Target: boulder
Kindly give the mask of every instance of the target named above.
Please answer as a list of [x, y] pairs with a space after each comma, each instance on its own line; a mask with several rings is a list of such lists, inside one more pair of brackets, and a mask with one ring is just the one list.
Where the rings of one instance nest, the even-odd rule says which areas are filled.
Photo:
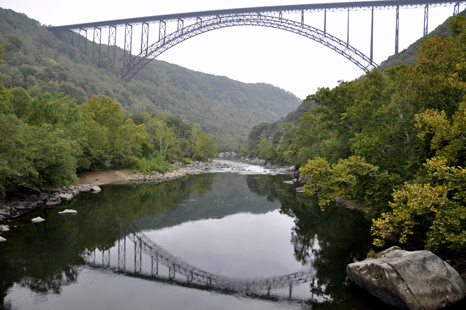
[[24, 202], [14, 202], [10, 204], [10, 208], [11, 207], [17, 210], [23, 210], [27, 208], [26, 203]]
[[10, 230], [8, 226], [6, 225], [0, 225], [0, 232], [6, 232]]
[[8, 240], [0, 236], [0, 242], [4, 242]]
[[65, 209], [64, 211], [58, 212], [58, 214], [63, 215], [76, 215], [78, 212], [76, 210], [70, 209]]
[[429, 251], [416, 251], [412, 252], [401, 250], [395, 246], [379, 254], [378, 258], [369, 258], [363, 261], [347, 265], [347, 273], [349, 280], [374, 296], [391, 305], [402, 309], [431, 310], [444, 308], [458, 301], [466, 296], [466, 285], [455, 270], [451, 266]]
[[303, 194], [304, 192], [304, 187], [298, 187], [297, 189], [296, 187], [296, 192], [299, 194]]
[[73, 196], [73, 194], [63, 193], [62, 192], [59, 196], [62, 202], [68, 202], [72, 200]]
[[56, 196], [52, 197], [51, 197], [47, 200], [46, 205], [47, 206], [55, 206], [60, 204], [61, 202], [61, 201], [60, 197]]
[[95, 186], [91, 186], [90, 189], [93, 193], [97, 193], [101, 191], [101, 188], [99, 186], [93, 185]]
[[40, 223], [46, 220], [40, 217], [35, 217], [37, 218], [33, 218], [32, 221], [31, 219], [32, 223]]

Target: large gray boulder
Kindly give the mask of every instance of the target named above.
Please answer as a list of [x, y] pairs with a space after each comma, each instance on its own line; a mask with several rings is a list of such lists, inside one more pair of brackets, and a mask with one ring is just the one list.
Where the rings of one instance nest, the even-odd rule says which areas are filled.
[[417, 251], [411, 252], [398, 249], [394, 247], [385, 251], [376, 259], [370, 258], [360, 262], [352, 263], [347, 266], [347, 273], [349, 280], [374, 296], [389, 304], [402, 309], [431, 310], [444, 308], [458, 301], [466, 296], [466, 285], [455, 270], [451, 266], [429, 251]]

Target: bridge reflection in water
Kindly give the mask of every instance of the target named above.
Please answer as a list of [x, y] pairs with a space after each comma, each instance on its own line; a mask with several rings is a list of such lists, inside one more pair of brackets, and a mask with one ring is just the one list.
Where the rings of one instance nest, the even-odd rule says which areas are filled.
[[[288, 299], [302, 303], [302, 299], [293, 298], [293, 286], [304, 283], [314, 283], [315, 277], [315, 271], [311, 269], [274, 277], [246, 279], [224, 276], [208, 272], [189, 264], [174, 256], [145, 236], [135, 225], [131, 223], [130, 227], [121, 227], [122, 235], [117, 244], [117, 251], [107, 250], [103, 251], [95, 250], [85, 255], [86, 265], [94, 269], [104, 270], [130, 277], [171, 284], [184, 287], [217, 292], [222, 294], [239, 295], [255, 298], [275, 300], [282, 299], [278, 295], [273, 293], [272, 290], [288, 288]], [[131, 258], [131, 253], [134, 257], [132, 261], [128, 262]]]

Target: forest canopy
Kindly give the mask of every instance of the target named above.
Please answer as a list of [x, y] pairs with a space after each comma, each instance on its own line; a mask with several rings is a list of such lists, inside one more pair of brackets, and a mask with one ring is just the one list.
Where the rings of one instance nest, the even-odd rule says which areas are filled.
[[[221, 150], [230, 151], [237, 150], [247, 139], [247, 134], [254, 124], [264, 121], [272, 121], [296, 108], [300, 100], [291, 93], [274, 86], [262, 83], [250, 84], [238, 82], [225, 77], [211, 75], [193, 71], [162, 61], [154, 60], [145, 67], [129, 82], [124, 85], [115, 75], [123, 67], [123, 50], [116, 47], [115, 73], [107, 69], [107, 45], [101, 44], [100, 62], [92, 61], [92, 42], [74, 32], [74, 46], [71, 42], [71, 36], [64, 34], [56, 36], [38, 22], [14, 11], [0, 8], [0, 44], [4, 44], [6, 60], [0, 67], [0, 78], [7, 90], [22, 86], [31, 97], [47, 92], [54, 95], [61, 93], [74, 99], [77, 104], [82, 104], [95, 96], [99, 98], [106, 97], [120, 104], [123, 109], [135, 114], [145, 112], [158, 114], [170, 112], [213, 136], [216, 144]], [[87, 51], [82, 48], [87, 43]]]
[[303, 190], [308, 195], [318, 195], [320, 207], [324, 208], [340, 194], [364, 204], [373, 223], [372, 232], [377, 246], [383, 246], [388, 239], [397, 241], [402, 244], [421, 246], [434, 251], [449, 251], [463, 253], [466, 249], [466, 182], [464, 166], [466, 159], [466, 19], [460, 15], [449, 19], [451, 37], [437, 36], [425, 38], [420, 46], [415, 64], [411, 66], [403, 64], [388, 68], [383, 72], [376, 69], [353, 81], [340, 81], [338, 86], [332, 89], [322, 87], [314, 94], [307, 97], [300, 109], [275, 123], [262, 123], [254, 127], [250, 133], [247, 147], [242, 148], [243, 154], [261, 157], [276, 163], [285, 162], [301, 167], [302, 176], [309, 178]]

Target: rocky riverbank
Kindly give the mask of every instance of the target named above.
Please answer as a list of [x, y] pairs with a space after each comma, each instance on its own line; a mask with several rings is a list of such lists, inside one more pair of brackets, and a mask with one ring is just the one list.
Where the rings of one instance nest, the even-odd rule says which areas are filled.
[[45, 189], [31, 188], [29, 193], [25, 193], [27, 198], [4, 202], [0, 204], [0, 223], [3, 223], [27, 213], [37, 208], [46, 207], [57, 206], [71, 201], [73, 197], [77, 195], [81, 192], [90, 191], [97, 193], [101, 190], [99, 186], [89, 184], [75, 185], [49, 190], [51, 189]]
[[240, 161], [242, 163], [253, 165], [261, 166], [279, 173], [290, 174], [294, 174], [296, 171], [295, 166], [289, 165], [275, 165], [268, 162], [264, 159], [255, 158], [253, 159], [242, 157]]
[[[179, 178], [188, 175], [194, 175], [204, 173], [212, 169], [226, 169], [230, 168], [234, 171], [236, 168], [228, 164], [216, 162], [202, 162], [194, 161], [189, 164], [184, 166], [178, 166], [176, 170], [171, 172], [146, 174], [129, 172], [129, 170], [108, 171], [102, 170], [92, 171], [81, 174], [77, 185], [70, 186], [57, 189], [41, 189], [24, 187], [23, 192], [26, 198], [8, 201], [0, 203], [0, 224], [6, 223], [10, 220], [21, 216], [38, 208], [45, 207], [56, 206], [67, 203], [75, 196], [82, 192], [87, 191], [100, 192], [99, 185], [114, 183], [137, 182], [144, 182], [157, 183]], [[274, 166], [270, 165], [264, 166], [279, 173], [292, 173], [295, 169], [292, 167]], [[255, 163], [244, 161], [246, 163], [253, 164]], [[241, 171], [241, 168], [236, 169]]]

